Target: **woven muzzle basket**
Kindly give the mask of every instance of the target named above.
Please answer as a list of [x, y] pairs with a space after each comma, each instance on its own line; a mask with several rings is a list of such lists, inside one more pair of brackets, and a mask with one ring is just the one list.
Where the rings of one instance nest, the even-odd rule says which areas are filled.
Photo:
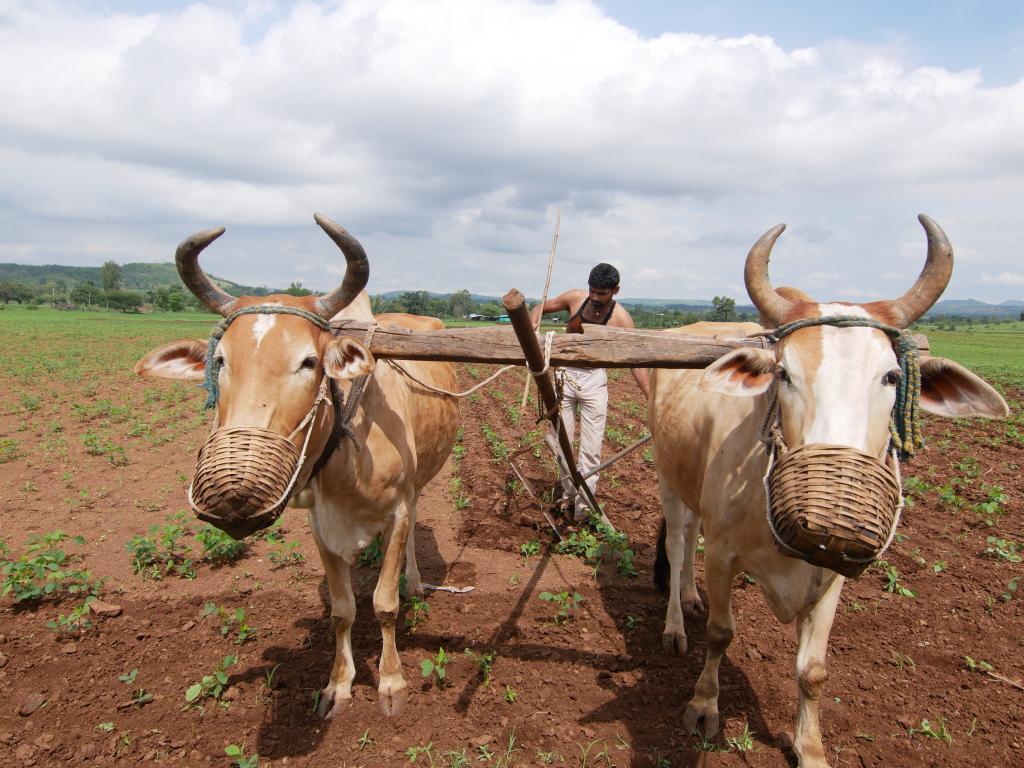
[[847, 577], [856, 577], [873, 562], [888, 544], [901, 503], [901, 490], [894, 471], [874, 457], [847, 446], [811, 444], [780, 454], [774, 464], [767, 479], [770, 521], [775, 531], [780, 551], [787, 556], [800, 558], [814, 565], [829, 568]]
[[256, 428], [221, 428], [214, 431], [200, 449], [196, 471], [190, 491], [192, 506], [198, 517], [238, 539], [273, 524], [283, 511], [288, 499], [286, 495], [298, 462], [298, 451], [291, 442], [275, 432]]

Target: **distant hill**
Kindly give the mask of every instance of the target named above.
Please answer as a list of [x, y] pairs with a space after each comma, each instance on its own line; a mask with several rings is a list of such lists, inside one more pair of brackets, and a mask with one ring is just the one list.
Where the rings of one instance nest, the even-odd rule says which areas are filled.
[[[0, 280], [32, 285], [41, 285], [62, 280], [69, 289], [90, 281], [99, 287], [102, 283], [101, 267], [86, 267], [55, 265], [23, 265], [11, 263], [0, 263]], [[121, 264], [120, 288], [128, 290], [148, 291], [163, 287], [183, 286], [174, 263], [131, 263]], [[225, 279], [209, 275], [217, 284], [232, 295], [264, 295], [278, 290], [264, 287], [244, 286]]]
[[[12, 263], [0, 263], [0, 282], [7, 281], [38, 286], [61, 280], [69, 289], [90, 281], [97, 286], [102, 284], [101, 267], [86, 267], [55, 265], [24, 265]], [[974, 299], [947, 299], [939, 302], [927, 313], [927, 317], [957, 316], [968, 317], [1016, 318], [1024, 308], [1024, 300], [1007, 300], [997, 304], [991, 304]], [[148, 291], [163, 287], [182, 286], [174, 263], [129, 263], [121, 265], [121, 289]], [[709, 299], [690, 299], [623, 298], [617, 300], [627, 307], [642, 307], [648, 311], [660, 308], [693, 312], [706, 312], [712, 303]], [[231, 295], [266, 295], [283, 289], [242, 285], [211, 274], [212, 279]], [[471, 294], [471, 300], [478, 303], [501, 303], [501, 296], [477, 294]], [[736, 309], [739, 313], [757, 314], [751, 304], [737, 304]], [[408, 291], [394, 290], [379, 295], [386, 299], [393, 299]], [[452, 293], [427, 292], [431, 298], [448, 299]], [[539, 300], [535, 297], [527, 300], [531, 303]]]
[[959, 300], [958, 299], [941, 300], [926, 313], [926, 317], [957, 316], [970, 317], [1017, 318], [1024, 307], [1024, 302], [1017, 300], [1008, 300], [998, 304], [991, 304], [973, 299]]

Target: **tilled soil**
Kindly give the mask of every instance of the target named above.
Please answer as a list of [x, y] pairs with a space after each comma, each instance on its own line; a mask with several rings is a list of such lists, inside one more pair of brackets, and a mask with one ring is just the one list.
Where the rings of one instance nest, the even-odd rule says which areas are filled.
[[[599, 495], [613, 524], [629, 535], [637, 576], [622, 575], [613, 557], [598, 565], [549, 551], [552, 535], [537, 502], [515, 480], [501, 454], [533, 443], [531, 410], [516, 424], [523, 377], [517, 372], [462, 402], [462, 448], [422, 497], [416, 537], [420, 566], [425, 582], [475, 588], [467, 593], [429, 592], [426, 617], [399, 634], [399, 649], [413, 694], [401, 717], [389, 719], [377, 712], [376, 685], [380, 635], [372, 610], [373, 565], [355, 569], [359, 617], [352, 633], [357, 672], [353, 702], [328, 723], [313, 716], [316, 692], [327, 681], [335, 649], [325, 580], [301, 510], [287, 511], [282, 545], [259, 540], [235, 563], [215, 567], [199, 562], [195, 578], [146, 579], [133, 573], [125, 543], [185, 507], [184, 492], [206, 426], [195, 418], [168, 442], [125, 439], [127, 463], [88, 451], [82, 437], [97, 424], [69, 417], [61, 426], [66, 451], [31, 450], [0, 465], [8, 559], [19, 557], [29, 536], [59, 529], [86, 541], [61, 543], [81, 567], [107, 579], [102, 598], [123, 611], [82, 631], [60, 634], [46, 625], [78, 604], [69, 596], [14, 605], [9, 595], [0, 606], [0, 765], [231, 764], [224, 747], [234, 743], [266, 765], [434, 765], [784, 766], [795, 762], [785, 746], [795, 718], [794, 631], [774, 619], [756, 585], [740, 578], [733, 589], [737, 635], [721, 667], [722, 737], [710, 742], [681, 730], [681, 715], [704, 661], [704, 618], [688, 620], [689, 652], [679, 659], [660, 650], [666, 597], [653, 589], [650, 572], [660, 514], [653, 468], [642, 448], [603, 472]], [[1019, 686], [1024, 626], [1013, 545], [1024, 544], [1020, 515], [1022, 442], [1005, 424], [932, 419], [927, 423], [928, 446], [904, 472], [919, 479], [888, 562], [899, 572], [895, 586], [877, 566], [846, 586], [833, 629], [821, 715], [825, 747], [834, 766], [1009, 766], [1022, 764], [1024, 691]], [[612, 377], [606, 457], [643, 435], [643, 397], [628, 374]], [[189, 707], [184, 693], [228, 654], [238, 654], [220, 700], [206, 697]], [[243, 607], [255, 633], [240, 645], [203, 606], [210, 601], [230, 611]], [[541, 446], [539, 459], [529, 449], [517, 460], [540, 494], [550, 485], [552, 466]], [[133, 403], [150, 384], [123, 377], [95, 397]], [[421, 676], [420, 662], [443, 649], [451, 656], [441, 690]], [[584, 598], [564, 624], [555, 623], [557, 608], [537, 596], [564, 590]], [[306, 562], [284, 566], [269, 559], [293, 540]], [[495, 655], [487, 682], [466, 650]], [[40, 421], [37, 432], [19, 432], [21, 444], [46, 443], [48, 426]], [[487, 373], [487, 366], [459, 367], [463, 388]], [[13, 412], [0, 415], [0, 434], [26, 425]], [[540, 553], [524, 558], [520, 546], [538, 540]], [[1020, 391], [1011, 391], [1015, 419], [1020, 419]], [[182, 390], [159, 384], [172, 400]], [[117, 679], [136, 668], [134, 681]]]

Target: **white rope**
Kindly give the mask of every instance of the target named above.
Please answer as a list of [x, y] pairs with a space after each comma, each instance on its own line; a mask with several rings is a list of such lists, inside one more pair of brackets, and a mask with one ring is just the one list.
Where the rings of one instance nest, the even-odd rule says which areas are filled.
[[531, 368], [529, 372], [535, 376], [541, 376], [547, 373], [550, 367], [550, 361], [553, 339], [556, 334], [554, 331], [549, 331], [545, 334], [544, 351], [544, 363], [543, 368], [539, 371], [533, 371]]
[[428, 384], [415, 376], [406, 368], [397, 361], [392, 359], [385, 359], [385, 361], [400, 371], [407, 377], [427, 390], [432, 391], [436, 393], [459, 398], [464, 397], [472, 393], [491, 382], [509, 370], [519, 366], [513, 365], [508, 365], [502, 368], [484, 380], [480, 382], [464, 392], [454, 392]]

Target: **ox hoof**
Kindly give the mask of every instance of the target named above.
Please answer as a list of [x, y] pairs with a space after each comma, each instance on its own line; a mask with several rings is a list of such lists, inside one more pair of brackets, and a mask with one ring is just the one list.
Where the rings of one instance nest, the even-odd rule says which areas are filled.
[[388, 717], [394, 717], [399, 715], [407, 702], [409, 697], [407, 685], [403, 681], [401, 687], [396, 687], [380, 688], [378, 695], [378, 706], [382, 714]]
[[706, 739], [710, 739], [717, 735], [720, 727], [719, 713], [715, 702], [699, 702], [691, 701], [687, 706], [683, 719], [683, 728], [686, 733], [701, 732]]
[[316, 710], [316, 714], [321, 718], [327, 720], [331, 720], [339, 712], [343, 705], [351, 704], [351, 695], [344, 695], [340, 691], [336, 692], [329, 686], [322, 690]]
[[671, 655], [682, 656], [686, 654], [688, 646], [687, 635], [682, 631], [665, 631], [662, 636], [662, 645], [665, 652]]

